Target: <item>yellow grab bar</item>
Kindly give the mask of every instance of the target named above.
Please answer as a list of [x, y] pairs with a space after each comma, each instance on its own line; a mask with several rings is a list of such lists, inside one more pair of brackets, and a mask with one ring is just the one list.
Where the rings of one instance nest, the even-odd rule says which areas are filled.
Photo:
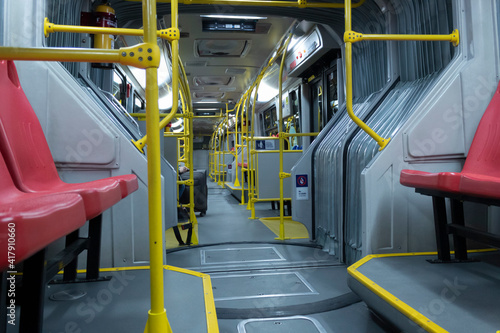
[[[149, 215], [149, 238], [150, 260], [150, 282], [151, 308], [148, 313], [148, 318], [144, 332], [150, 333], [165, 332], [171, 333], [172, 331], [168, 321], [164, 304], [163, 247], [162, 207], [161, 192], [161, 170], [160, 147], [160, 137], [158, 129], [159, 116], [158, 103], [157, 67], [148, 67], [146, 70], [146, 122], [147, 134], [149, 134], [149, 148], [147, 152], [148, 158], [147, 164], [148, 172], [148, 193]], [[144, 0], [142, 7], [143, 11], [144, 39], [147, 43], [156, 45], [156, 0]], [[177, 9], [177, 0], [172, 0], [172, 9]]]
[[124, 47], [117, 50], [92, 49], [72, 48], [31, 48], [9, 47], [0, 47], [0, 58], [3, 60], [23, 60], [46, 61], [54, 61], [89, 62], [118, 63], [144, 69], [150, 67], [158, 67], [160, 62], [160, 49], [156, 43], [144, 43], [129, 47]]
[[[47, 39], [51, 33], [58, 32], [78, 33], [101, 34], [117, 35], [140, 36], [144, 36], [144, 29], [138, 29], [112, 28], [85, 26], [60, 25], [49, 22], [47, 16], [44, 20], [44, 34]], [[180, 33], [178, 29], [168, 28], [169, 29], [157, 30], [157, 37], [171, 41], [171, 40], [180, 38]]]
[[358, 32], [352, 31], [352, 7], [351, 0], [345, 0], [345, 31], [344, 35], [345, 49], [345, 62], [346, 78], [345, 82], [346, 86], [346, 106], [348, 115], [358, 126], [375, 140], [380, 147], [379, 150], [383, 150], [390, 140], [390, 138], [383, 138], [380, 136], [354, 114], [353, 110], [352, 91], [352, 45], [353, 43], [365, 40], [392, 40], [439, 41], [447, 41], [452, 42], [454, 46], [458, 46], [459, 42], [459, 34], [458, 30], [454, 30], [450, 35], [417, 35], [377, 34], [368, 34], [364, 35]]
[[[294, 1], [252, 0], [179, 0], [179, 4], [180, 3], [187, 5], [192, 4], [215, 5], [225, 5], [236, 6], [240, 5], [245, 6], [256, 6], [279, 7], [320, 8], [342, 8], [345, 6], [341, 3], [309, 3], [305, 0]], [[359, 2], [353, 5], [353, 7], [358, 7], [363, 4], [366, 0], [360, 0]], [[168, 3], [172, 0], [158, 0], [157, 3]], [[141, 0], [125, 0], [136, 2]]]

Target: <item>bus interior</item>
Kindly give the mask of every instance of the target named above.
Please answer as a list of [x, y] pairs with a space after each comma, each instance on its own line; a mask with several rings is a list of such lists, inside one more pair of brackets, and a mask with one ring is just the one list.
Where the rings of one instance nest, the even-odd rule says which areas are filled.
[[1, 251], [0, 331], [8, 333], [147, 332], [260, 332], [500, 332], [498, 301], [500, 297], [500, 91], [500, 1], [494, 0], [145, 0], [1, 0], [0, 5], [0, 173], [0, 237]]

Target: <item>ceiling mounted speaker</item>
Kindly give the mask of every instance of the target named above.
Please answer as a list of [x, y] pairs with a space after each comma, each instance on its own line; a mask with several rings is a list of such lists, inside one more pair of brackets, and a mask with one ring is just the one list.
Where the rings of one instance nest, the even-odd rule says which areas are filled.
[[195, 98], [199, 98], [216, 99], [223, 98], [225, 93], [223, 92], [193, 92], [193, 97]]

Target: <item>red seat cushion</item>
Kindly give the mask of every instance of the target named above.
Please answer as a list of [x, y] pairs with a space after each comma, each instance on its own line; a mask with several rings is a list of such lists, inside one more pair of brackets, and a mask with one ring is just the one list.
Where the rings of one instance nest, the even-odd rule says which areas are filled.
[[[246, 168], [247, 168], [247, 163], [243, 163], [243, 167]], [[241, 167], [242, 165], [241, 161], [240, 163], [239, 161], [238, 166]]]
[[[13, 253], [16, 264], [26, 259], [58, 239], [76, 230], [84, 225], [86, 221], [85, 209], [82, 198], [78, 195], [69, 193], [45, 195], [18, 192], [7, 195], [3, 192], [0, 196], [0, 248], [0, 271], [9, 267], [9, 252]], [[9, 241], [12, 235], [9, 229], [14, 224], [14, 237]], [[15, 250], [8, 252], [8, 245], [14, 245]]]
[[[82, 198], [77, 194], [66, 193], [62, 194], [38, 194], [21, 192], [15, 187], [4, 161], [0, 154], [0, 250], [0, 271], [8, 267], [9, 252], [14, 253], [15, 263], [21, 262], [58, 239], [68, 234], [84, 225], [86, 221], [85, 207]], [[8, 244], [13, 245], [14, 251], [8, 250]], [[9, 230], [14, 224], [14, 230]]]
[[500, 178], [498, 177], [477, 174], [467, 173], [462, 173], [462, 176], [460, 186], [460, 192], [467, 195], [487, 198], [491, 198], [500, 199]]
[[405, 186], [417, 188], [433, 189], [446, 192], [451, 192], [456, 193], [460, 191], [460, 187], [461, 173], [449, 172], [432, 173], [414, 170], [402, 170], [400, 177], [400, 183]]
[[60, 179], [39, 121], [21, 87], [14, 64], [10, 61], [0, 61], [0, 96], [2, 100], [2, 112], [0, 112], [0, 149], [4, 157], [13, 180], [17, 187], [25, 192], [51, 193], [64, 191], [78, 193], [83, 197], [88, 219], [95, 217], [138, 188], [138, 183], [135, 175], [127, 175], [108, 178], [85, 183], [73, 184], [65, 183]]

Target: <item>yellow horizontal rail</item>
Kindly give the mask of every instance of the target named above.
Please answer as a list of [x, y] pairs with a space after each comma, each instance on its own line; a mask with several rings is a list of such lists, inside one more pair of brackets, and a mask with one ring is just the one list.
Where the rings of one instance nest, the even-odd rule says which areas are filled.
[[117, 50], [91, 49], [75, 48], [29, 48], [7, 47], [0, 47], [0, 59], [5, 60], [21, 60], [44, 61], [79, 62], [89, 62], [118, 63], [144, 69], [149, 68], [158, 67], [160, 62], [160, 50], [158, 45], [150, 43], [144, 43], [133, 46], [121, 48]]
[[169, 132], [165, 132], [164, 135], [164, 137], [188, 137], [188, 134], [181, 133]]
[[[255, 198], [251, 200], [255, 202], [267, 202], [276, 201], [280, 201], [280, 198]], [[293, 199], [289, 198], [283, 198], [283, 201], [290, 201]], [[275, 217], [278, 218], [280, 217]]]
[[[130, 116], [135, 117], [142, 118], [140, 117], [145, 117], [146, 114], [144, 113], [129, 113]], [[164, 113], [159, 113], [159, 116], [162, 117], [166, 117], [170, 114]], [[176, 114], [174, 118], [181, 118], [184, 116], [181, 114]]]
[[[279, 153], [279, 150], [252, 150], [251, 152], [252, 154], [261, 153]], [[301, 153], [304, 151], [302, 150], [285, 150], [282, 152], [287, 153]]]
[[385, 41], [389, 40], [398, 41], [445, 41], [452, 42], [454, 46], [458, 46], [460, 39], [459, 31], [456, 28], [451, 34], [447, 35], [427, 35], [405, 34], [363, 34], [358, 32], [352, 31], [347, 31], [345, 34], [345, 40], [346, 38], [351, 42], [357, 42], [366, 40], [377, 41]]
[[311, 133], [283, 133], [281, 134], [285, 137], [302, 137], [311, 136], [315, 136], [319, 135], [319, 132], [313, 132]]
[[253, 140], [279, 140], [279, 138], [277, 137], [263, 137], [255, 136], [254, 135]]
[[[293, 1], [277, 1], [255, 0], [249, 0], [251, 1], [243, 0], [179, 0], [178, 3], [187, 5], [192, 4], [219, 5], [242, 6], [255, 6], [278, 7], [288, 7], [311, 8], [344, 8], [344, 4], [340, 3], [309, 3], [305, 0]], [[366, 0], [361, 0], [357, 3], [351, 5], [354, 8], [361, 6]], [[157, 0], [157, 3], [170, 3], [170, 0]], [[125, 0], [127, 1], [136, 2], [141, 0]]]
[[195, 119], [206, 118], [222, 118], [226, 116], [224, 115], [209, 115], [205, 116], [193, 116], [191, 117]]
[[[78, 33], [101, 34], [117, 35], [140, 36], [144, 36], [144, 30], [140, 29], [112, 28], [85, 26], [60, 25], [49, 22], [48, 18], [44, 18], [44, 34], [47, 39], [51, 33], [58, 32]], [[158, 37], [171, 41], [180, 38], [180, 30], [173, 28], [167, 28], [169, 29], [158, 30], [156, 33]]]

